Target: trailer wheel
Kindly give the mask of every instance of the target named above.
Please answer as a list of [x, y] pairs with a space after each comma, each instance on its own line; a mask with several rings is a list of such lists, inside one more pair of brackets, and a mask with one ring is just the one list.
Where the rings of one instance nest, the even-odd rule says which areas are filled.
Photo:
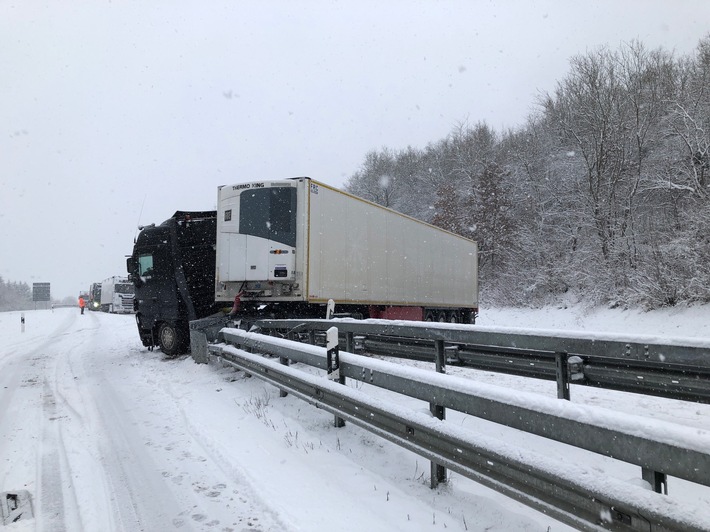
[[433, 322], [435, 321], [433, 312], [431, 311], [427, 311], [425, 316], [425, 320], [423, 321], [429, 322]]
[[447, 316], [445, 311], [441, 311], [438, 316], [438, 322], [443, 323], [447, 322]]
[[171, 324], [166, 323], [162, 323], [159, 329], [158, 336], [159, 347], [166, 356], [173, 357], [181, 353], [183, 345], [183, 333], [179, 328]]

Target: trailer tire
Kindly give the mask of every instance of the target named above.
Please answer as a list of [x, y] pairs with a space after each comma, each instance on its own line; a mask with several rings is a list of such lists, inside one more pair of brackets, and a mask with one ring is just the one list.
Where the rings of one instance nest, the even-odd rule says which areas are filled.
[[424, 322], [433, 322], [435, 321], [434, 314], [432, 311], [426, 311]]
[[168, 357], [172, 357], [176, 356], [182, 352], [184, 341], [183, 334], [180, 328], [174, 325], [167, 323], [162, 323], [159, 328], [158, 333], [158, 343], [162, 352]]

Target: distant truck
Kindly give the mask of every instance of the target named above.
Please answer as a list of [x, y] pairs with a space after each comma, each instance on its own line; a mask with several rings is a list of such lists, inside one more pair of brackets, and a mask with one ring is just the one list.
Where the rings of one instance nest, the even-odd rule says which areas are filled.
[[126, 278], [115, 276], [104, 280], [101, 285], [100, 308], [103, 312], [114, 313], [132, 313], [134, 310], [134, 285]]
[[[477, 243], [308, 178], [262, 181], [219, 187], [217, 213], [203, 213], [199, 244], [203, 261], [198, 265], [187, 260], [180, 234], [189, 228], [195, 234], [196, 213], [179, 212], [159, 226], [145, 227], [137, 238], [132, 256], [127, 261], [129, 276], [136, 286], [136, 309], [139, 332], [145, 346], [158, 346], [169, 356], [187, 350], [189, 323], [221, 308], [229, 308], [240, 293], [241, 317], [309, 318], [325, 316], [325, 306], [332, 298], [337, 314], [363, 318], [401, 319], [474, 323], [478, 308], [478, 270]], [[194, 280], [200, 277], [215, 282], [209, 295], [202, 285], [193, 290]], [[162, 273], [146, 275], [149, 260], [155, 272], [159, 267]], [[149, 237], [152, 232], [164, 227], [163, 237]], [[206, 221], [214, 215], [216, 224], [214, 233]]]
[[101, 304], [101, 283], [92, 283], [90, 286], [89, 297], [87, 305], [90, 310], [95, 311], [100, 310]]

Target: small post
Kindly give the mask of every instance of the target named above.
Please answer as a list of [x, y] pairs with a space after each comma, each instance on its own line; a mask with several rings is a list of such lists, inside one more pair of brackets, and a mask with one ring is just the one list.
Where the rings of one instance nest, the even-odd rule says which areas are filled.
[[[441, 483], [447, 481], [447, 474], [446, 467], [431, 461], [431, 481], [430, 486], [433, 490]], [[446, 373], [446, 362], [444, 344], [444, 340], [435, 340], [436, 355], [435, 358], [436, 372], [441, 373]], [[433, 416], [440, 420], [444, 420], [446, 416], [445, 407], [430, 402], [430, 411]]]
[[658, 472], [651, 469], [645, 468], [642, 467], [642, 478], [650, 484], [652, 489], [654, 492], [667, 495], [668, 494], [667, 485], [667, 475], [664, 473]]
[[557, 394], [559, 399], [570, 400], [569, 370], [568, 365], [568, 353], [564, 352], [555, 352], [556, 368]]
[[[345, 377], [340, 375], [339, 360], [339, 354], [338, 331], [337, 327], [331, 327], [326, 332], [326, 347], [327, 375], [327, 379], [337, 381], [341, 384], [345, 384]], [[334, 422], [334, 426], [339, 428], [345, 426], [345, 420], [335, 415]]]
[[[279, 360], [281, 364], [285, 366], [289, 366], [290, 364], [290, 360], [286, 357], [279, 357]], [[286, 397], [289, 393], [283, 390], [280, 390], [279, 396], [282, 397]]]
[[346, 352], [353, 353], [354, 353], [354, 333], [350, 332], [346, 332]]
[[333, 299], [329, 299], [327, 303], [326, 312], [326, 318], [324, 319], [328, 320], [332, 319], [334, 314], [335, 304]]
[[[286, 357], [279, 357], [279, 361], [281, 365], [288, 366], [290, 365], [290, 360]], [[295, 334], [291, 331], [290, 330], [287, 334], [287, 338], [292, 341], [296, 341]], [[279, 395], [281, 397], [287, 397], [289, 393], [284, 390], [280, 390]]]
[[21, 314], [21, 332], [24, 333], [25, 331], [25, 314], [23, 311]]

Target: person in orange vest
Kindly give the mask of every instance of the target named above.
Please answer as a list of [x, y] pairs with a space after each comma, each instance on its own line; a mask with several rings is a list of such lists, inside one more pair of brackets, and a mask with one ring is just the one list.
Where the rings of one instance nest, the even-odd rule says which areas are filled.
[[80, 296], [78, 301], [80, 308], [82, 316], [84, 313], [85, 304], [86, 304], [84, 299], [83, 296]]

